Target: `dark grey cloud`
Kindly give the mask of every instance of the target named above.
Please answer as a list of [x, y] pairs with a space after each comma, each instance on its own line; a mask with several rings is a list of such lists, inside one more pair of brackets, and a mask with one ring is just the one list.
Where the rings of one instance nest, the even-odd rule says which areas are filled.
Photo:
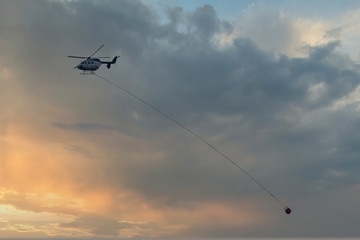
[[327, 31], [326, 32], [324, 36], [325, 38], [338, 39], [341, 35], [344, 29], [344, 27], [338, 27], [331, 29]]
[[53, 123], [52, 125], [58, 128], [65, 130], [77, 130], [86, 132], [89, 131], [101, 130], [116, 131], [120, 132], [127, 135], [133, 135], [130, 133], [125, 129], [123, 129], [119, 126], [109, 125], [98, 123], [93, 123], [89, 122], [87, 123], [65, 124], [63, 123]]
[[231, 24], [225, 21], [221, 21], [218, 17], [216, 12], [212, 6], [208, 5], [203, 6], [198, 8], [192, 13], [188, 17], [188, 31], [190, 31], [193, 36], [198, 35], [202, 41], [206, 42], [216, 33], [224, 29], [228, 31], [226, 32], [231, 32], [232, 29]]
[[[308, 57], [296, 58], [264, 51], [250, 38], [236, 38], [231, 46], [220, 49], [214, 38], [222, 33], [232, 33], [233, 24], [220, 20], [213, 6], [205, 5], [187, 13], [182, 8], [167, 8], [167, 22], [162, 23], [160, 16], [142, 1], [126, 1], [78, 1], [65, 2], [49, 1], [5, 1], [0, 3], [0, 30], [8, 33], [0, 35], [0, 43], [9, 47], [4, 50], [7, 57], [0, 62], [17, 70], [26, 96], [30, 99], [45, 103], [67, 113], [46, 123], [64, 131], [80, 130], [79, 136], [90, 139], [105, 150], [98, 159], [102, 167], [98, 169], [105, 177], [99, 177], [96, 187], [108, 186], [115, 190], [130, 189], [140, 194], [149, 204], [159, 208], [190, 208], [200, 202], [215, 201], [233, 202], [237, 199], [264, 198], [264, 204], [269, 204], [265, 194], [229, 163], [155, 112], [104, 84], [94, 76], [85, 78], [71, 70], [75, 62], [64, 58], [68, 55], [88, 55], [101, 44], [105, 44], [102, 54], [112, 56], [120, 52], [121, 56], [118, 66], [109, 71], [101, 69], [99, 73], [137, 94], [192, 129], [231, 156], [262, 182], [286, 199], [301, 205], [301, 200], [316, 198], [320, 195], [359, 184], [358, 135], [359, 118], [356, 104], [334, 109], [334, 104], [355, 91], [360, 79], [359, 66], [339, 51], [340, 40], [317, 46], [306, 46]], [[207, 226], [202, 229], [187, 229], [188, 233], [210, 236], [238, 236], [243, 234], [252, 236], [304, 236], [305, 226], [316, 236], [327, 236], [325, 225], [321, 231], [305, 223], [310, 216], [301, 213], [296, 227], [283, 228], [284, 219], [276, 219], [273, 228], [266, 226], [261, 232], [251, 228], [246, 231], [220, 225], [211, 232]], [[131, 227], [118, 220], [82, 216], [61, 227], [81, 227], [95, 234], [114, 235], [123, 228]], [[287, 42], [292, 30], [288, 21], [266, 10], [262, 20], [273, 24], [259, 26], [259, 22], [252, 22], [253, 30], [267, 30], [260, 32], [272, 41]], [[127, 145], [109, 132], [117, 132], [143, 141], [148, 147], [132, 142]], [[67, 142], [69, 148], [88, 156], [86, 147]], [[272, 35], [272, 29], [284, 29], [284, 37]], [[358, 229], [349, 227], [343, 236], [353, 236]], [[91, 186], [95, 181], [83, 179], [83, 185]], [[333, 203], [341, 205], [345, 200], [338, 199]], [[327, 223], [327, 219], [318, 216], [319, 221]], [[335, 36], [336, 30], [324, 34]], [[307, 208], [317, 210], [310, 203]], [[331, 226], [335, 227], [338, 222], [333, 221]]]

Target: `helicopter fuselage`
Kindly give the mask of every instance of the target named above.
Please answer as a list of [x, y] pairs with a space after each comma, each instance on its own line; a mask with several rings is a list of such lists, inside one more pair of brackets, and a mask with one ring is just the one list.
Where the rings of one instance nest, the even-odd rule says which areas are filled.
[[76, 68], [77, 68], [84, 71], [96, 71], [101, 65], [101, 61], [99, 59], [95, 58], [90, 58], [81, 62]]
[[77, 69], [85, 71], [82, 73], [85, 74], [94, 74], [94, 71], [98, 70], [100, 68], [101, 64], [106, 64], [107, 68], [110, 69], [111, 65], [115, 64], [119, 56], [115, 56], [112, 61], [101, 61], [100, 58], [109, 58], [107, 57], [101, 57], [93, 58], [92, 56], [100, 50], [104, 45], [102, 45], [92, 54], [88, 57], [76, 56], [67, 56], [71, 58], [86, 59], [84, 60], [73, 69]]

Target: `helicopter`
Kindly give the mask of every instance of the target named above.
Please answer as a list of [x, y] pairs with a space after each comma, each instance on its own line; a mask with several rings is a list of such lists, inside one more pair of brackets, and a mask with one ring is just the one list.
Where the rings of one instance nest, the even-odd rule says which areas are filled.
[[69, 58], [73, 58], [86, 59], [81, 62], [81, 63], [74, 67], [74, 69], [75, 69], [83, 70], [83, 73], [79, 73], [85, 75], [91, 74], [95, 74], [93, 73], [100, 68], [101, 64], [106, 64], [107, 68], [110, 69], [111, 65], [116, 63], [118, 57], [121, 57], [119, 56], [115, 56], [112, 61], [101, 61], [100, 58], [110, 58], [108, 57], [98, 57], [94, 58], [91, 56], [93, 56], [105, 45], [103, 44], [92, 54], [88, 57], [74, 56], [68, 56]]

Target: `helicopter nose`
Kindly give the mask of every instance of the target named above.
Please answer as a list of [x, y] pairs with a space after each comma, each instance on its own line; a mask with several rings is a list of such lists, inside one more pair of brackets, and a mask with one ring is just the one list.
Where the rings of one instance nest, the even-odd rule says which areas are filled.
[[77, 69], [83, 70], [83, 67], [81, 63], [79, 64], [75, 67], [74, 68], [74, 69], [78, 68]]

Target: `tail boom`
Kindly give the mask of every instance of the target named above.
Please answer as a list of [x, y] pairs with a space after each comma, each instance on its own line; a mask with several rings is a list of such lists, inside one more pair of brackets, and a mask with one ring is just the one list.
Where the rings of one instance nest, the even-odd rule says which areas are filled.
[[102, 61], [101, 63], [104, 64], [106, 64], [107, 68], [110, 69], [111, 65], [116, 63], [118, 57], [121, 57], [119, 56], [115, 56], [111, 62]]

